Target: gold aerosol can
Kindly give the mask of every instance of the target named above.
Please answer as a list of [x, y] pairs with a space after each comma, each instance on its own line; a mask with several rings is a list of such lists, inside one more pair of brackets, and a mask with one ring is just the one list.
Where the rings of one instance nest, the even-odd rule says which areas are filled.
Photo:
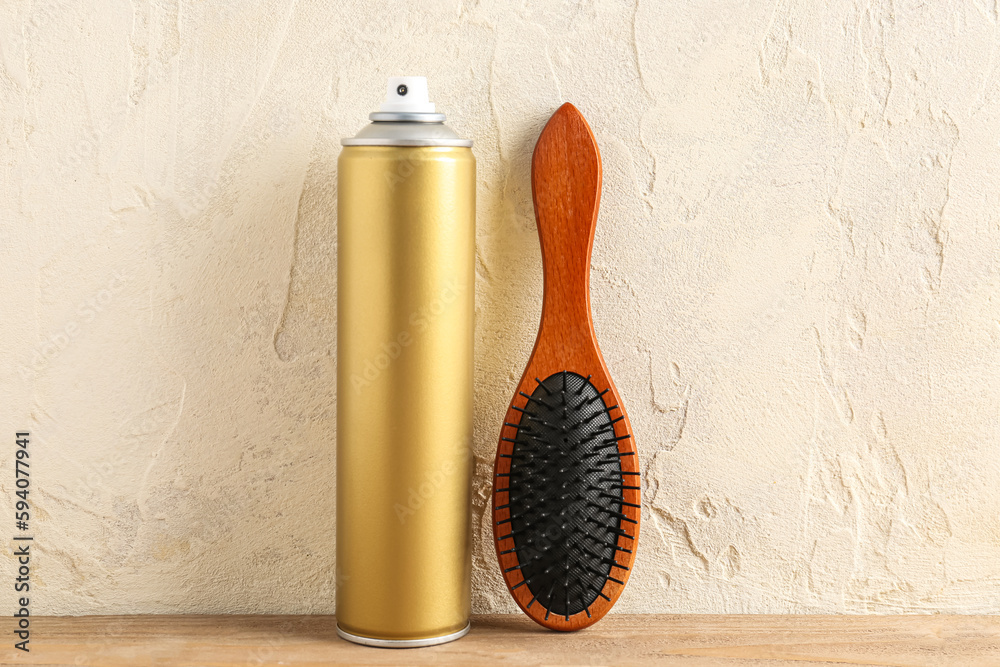
[[410, 647], [443, 643], [463, 636], [469, 629], [471, 560], [470, 511], [472, 457], [475, 217], [475, 164], [470, 141], [456, 136], [429, 100], [425, 77], [390, 77], [386, 100], [367, 126], [353, 138], [345, 139], [338, 164], [337, 583], [337, 631], [344, 639], [375, 646]]

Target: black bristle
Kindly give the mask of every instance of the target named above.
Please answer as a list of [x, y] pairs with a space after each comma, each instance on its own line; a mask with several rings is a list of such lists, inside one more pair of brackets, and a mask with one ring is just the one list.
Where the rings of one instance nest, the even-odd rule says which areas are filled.
[[574, 409], [578, 410], [586, 405], [592, 404], [601, 399], [602, 399], [605, 394], [608, 393], [609, 389], [606, 389], [592, 396], [583, 399]]
[[607, 581], [616, 581], [611, 575], [618, 550], [618, 537], [633, 538], [619, 527], [631, 520], [623, 514], [623, 474], [617, 442], [626, 438], [614, 434], [615, 423], [624, 417], [613, 418], [603, 399], [609, 390], [598, 390], [588, 378], [565, 370], [538, 381], [531, 395], [520, 393], [526, 399], [521, 409], [521, 425], [504, 423], [517, 429], [516, 437], [503, 439], [512, 443], [508, 489], [511, 532], [523, 582], [532, 595], [528, 608], [538, 601], [549, 613], [569, 619], [574, 614], [586, 612], [598, 597], [608, 598], [602, 592]]

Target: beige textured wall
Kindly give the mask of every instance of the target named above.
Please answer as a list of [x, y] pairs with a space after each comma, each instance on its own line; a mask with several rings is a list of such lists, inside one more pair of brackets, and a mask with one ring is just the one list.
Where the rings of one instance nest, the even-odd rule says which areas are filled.
[[11, 509], [13, 430], [32, 430], [37, 590], [33, 613], [222, 612], [330, 612], [334, 610], [335, 284], [335, 178], [339, 139], [358, 130], [381, 97], [385, 76], [404, 73], [429, 75], [433, 98], [458, 131], [475, 139], [480, 171], [479, 197], [474, 606], [479, 611], [513, 611], [496, 571], [485, 510], [498, 423], [531, 347], [539, 312], [540, 260], [527, 181], [530, 151], [545, 119], [562, 101], [574, 101], [589, 119], [604, 154], [605, 182], [592, 276], [597, 333], [634, 423], [644, 473], [644, 527], [636, 570], [618, 612], [1000, 612], [1000, 298], [1000, 24], [996, 0], [565, 2], [352, 3], [311, 0], [35, 0], [0, 5], [0, 271], [3, 311], [0, 321], [0, 492]]

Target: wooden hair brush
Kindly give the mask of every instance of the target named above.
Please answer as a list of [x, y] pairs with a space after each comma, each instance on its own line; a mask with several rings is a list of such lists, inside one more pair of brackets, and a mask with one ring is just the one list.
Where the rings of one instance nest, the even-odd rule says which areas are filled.
[[568, 631], [584, 628], [598, 621], [614, 604], [626, 584], [634, 559], [640, 522], [640, 477], [632, 429], [597, 344], [590, 308], [589, 287], [590, 262], [602, 183], [601, 161], [596, 141], [584, 117], [568, 102], [555, 112], [541, 133], [532, 157], [532, 191], [543, 260], [544, 292], [540, 328], [531, 356], [505, 417], [494, 469], [493, 518], [496, 550], [504, 579], [515, 601], [528, 616], [549, 629]]

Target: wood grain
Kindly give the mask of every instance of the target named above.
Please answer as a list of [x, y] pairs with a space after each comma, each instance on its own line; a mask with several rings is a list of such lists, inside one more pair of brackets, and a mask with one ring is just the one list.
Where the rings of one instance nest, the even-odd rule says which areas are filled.
[[33, 617], [30, 654], [14, 650], [8, 638], [0, 650], [1, 665], [71, 665], [111, 667], [261, 665], [440, 665], [444, 666], [513, 665], [640, 665], [718, 667], [845, 665], [871, 665], [905, 667], [995, 667], [1000, 665], [1000, 617], [970, 616], [680, 616], [611, 614], [600, 624], [572, 635], [546, 631], [520, 615], [475, 616], [471, 633], [455, 643], [424, 649], [377, 649], [354, 645], [337, 638], [333, 616], [139, 616]]
[[[598, 145], [587, 122], [573, 104], [565, 103], [553, 114], [540, 135], [532, 158], [532, 189], [543, 262], [544, 290], [541, 321], [534, 349], [506, 414], [500, 435], [494, 470], [493, 517], [496, 553], [508, 589], [521, 610], [538, 623], [553, 630], [573, 631], [596, 623], [614, 604], [627, 583], [639, 535], [641, 495], [635, 442], [629, 420], [600, 351], [593, 325], [590, 303], [589, 279], [592, 248], [601, 193], [602, 169]], [[608, 390], [603, 399], [612, 417], [624, 417], [614, 425], [623, 476], [623, 495], [622, 513], [627, 517], [618, 523], [625, 535], [619, 537], [614, 577], [624, 583], [607, 580], [599, 598], [587, 609], [568, 618], [549, 614], [543, 605], [536, 602], [528, 586], [516, 587], [523, 581], [516, 553], [506, 553], [514, 548], [513, 538], [502, 539], [510, 518], [510, 509], [496, 509], [510, 502], [505, 483], [497, 483], [510, 472], [510, 456], [521, 415], [518, 409], [524, 408], [537, 382], [565, 370], [587, 377], [598, 391]]]

